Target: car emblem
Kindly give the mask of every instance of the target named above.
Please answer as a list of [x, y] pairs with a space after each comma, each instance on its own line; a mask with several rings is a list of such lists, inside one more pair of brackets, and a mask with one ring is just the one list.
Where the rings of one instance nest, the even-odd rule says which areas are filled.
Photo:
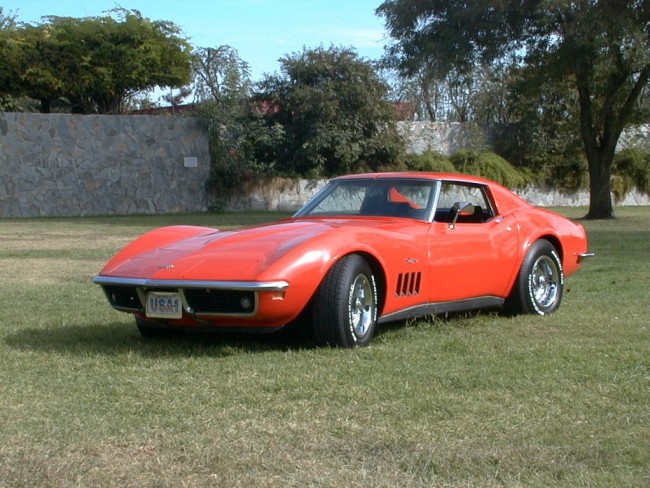
[[419, 261], [417, 259], [413, 258], [407, 258], [405, 261], [406, 264], [415, 264]]
[[173, 269], [174, 267], [174, 265], [172, 264], [164, 264], [159, 266], [159, 269]]

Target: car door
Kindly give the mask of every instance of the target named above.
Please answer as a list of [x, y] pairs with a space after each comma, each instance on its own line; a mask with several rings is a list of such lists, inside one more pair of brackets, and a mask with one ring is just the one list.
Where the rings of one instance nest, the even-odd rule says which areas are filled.
[[[430, 289], [429, 302], [436, 303], [483, 297], [505, 297], [508, 285], [514, 273], [519, 244], [518, 227], [514, 216], [497, 216], [486, 186], [459, 182], [443, 182], [437, 202], [436, 211], [429, 235], [430, 271]], [[467, 203], [471, 205], [454, 220], [454, 215], [459, 207]]]

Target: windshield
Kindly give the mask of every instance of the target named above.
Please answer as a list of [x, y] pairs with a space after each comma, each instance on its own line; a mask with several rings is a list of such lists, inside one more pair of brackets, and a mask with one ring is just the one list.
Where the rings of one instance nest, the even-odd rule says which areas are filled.
[[411, 179], [354, 179], [333, 181], [311, 199], [300, 211], [296, 213], [294, 217], [317, 216], [380, 216], [409, 218], [419, 220], [428, 220], [433, 202], [434, 189], [437, 184], [435, 180]]

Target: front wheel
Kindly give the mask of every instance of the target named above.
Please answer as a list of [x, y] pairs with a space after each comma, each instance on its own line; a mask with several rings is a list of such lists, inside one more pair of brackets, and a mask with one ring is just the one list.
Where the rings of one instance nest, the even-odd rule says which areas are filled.
[[519, 274], [508, 301], [508, 308], [515, 313], [525, 313], [543, 315], [553, 312], [559, 308], [563, 293], [564, 278], [561, 260], [555, 247], [548, 240], [539, 240], [531, 246], [522, 264]]
[[136, 325], [141, 336], [145, 339], [162, 339], [166, 338], [170, 336], [170, 331], [155, 322], [136, 317], [135, 319]]
[[325, 344], [335, 347], [349, 347], [364, 346], [370, 343], [374, 333], [377, 316], [377, 288], [375, 278], [369, 265], [361, 256], [353, 254], [345, 257], [336, 263], [328, 272], [316, 293], [312, 307], [312, 323], [315, 339], [320, 344]]

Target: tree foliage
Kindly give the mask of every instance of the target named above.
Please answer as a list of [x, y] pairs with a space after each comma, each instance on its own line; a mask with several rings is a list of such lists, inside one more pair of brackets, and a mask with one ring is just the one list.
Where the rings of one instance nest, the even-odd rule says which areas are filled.
[[210, 208], [221, 211], [225, 197], [229, 192], [243, 181], [255, 175], [259, 176], [273, 172], [274, 162], [264, 154], [264, 147], [274, 147], [277, 139], [283, 135], [272, 127], [268, 127], [260, 114], [251, 103], [251, 92], [252, 88], [249, 65], [240, 58], [236, 50], [229, 46], [223, 45], [215, 48], [199, 48], [194, 51], [192, 58], [193, 87], [195, 100], [199, 107], [199, 115], [208, 132], [211, 161], [211, 170], [208, 185], [211, 198]]
[[637, 120], [639, 103], [650, 72], [650, 9], [648, 2], [631, 0], [602, 0], [569, 2], [562, 0], [510, 0], [499, 2], [480, 0], [469, 2], [458, 0], [434, 0], [427, 2], [412, 0], [385, 0], [376, 12], [384, 17], [390, 35], [397, 41], [387, 49], [387, 54], [404, 75], [413, 75], [426, 69], [442, 73], [471, 71], [474, 66], [489, 64], [496, 60], [511, 59], [518, 63], [529, 83], [539, 82], [540, 86], [569, 82], [574, 95], [577, 133], [588, 165], [590, 181], [590, 206], [588, 218], [613, 218], [613, 208], [610, 194], [612, 169], [616, 145], [623, 129]]
[[48, 112], [54, 102], [62, 102], [73, 111], [85, 113], [121, 113], [129, 97], [136, 93], [159, 87], [183, 86], [190, 80], [190, 47], [174, 23], [162, 21], [152, 21], [141, 16], [139, 12], [115, 9], [112, 16], [77, 18], [49, 16], [39, 25], [20, 24], [15, 29], [2, 29], [2, 53], [9, 53], [0, 60], [0, 71], [9, 74], [2, 77], [1, 93], [16, 96], [27, 96], [41, 101], [41, 111]]
[[197, 48], [192, 55], [192, 71], [194, 100], [197, 104], [206, 101], [214, 102], [222, 106], [233, 101], [240, 101], [251, 96], [252, 83], [250, 77], [250, 65], [239, 57], [237, 50], [227, 45], [222, 45], [214, 48]]
[[389, 123], [394, 117], [393, 107], [385, 100], [388, 88], [378, 77], [372, 64], [359, 58], [353, 49], [332, 47], [327, 49], [320, 47], [281, 58], [281, 74], [268, 76], [261, 83], [256, 97], [260, 106], [264, 106], [264, 118], [270, 126], [277, 126], [284, 134], [282, 144], [267, 149], [281, 166], [277, 169], [287, 173], [321, 177], [365, 170], [376, 170], [395, 163], [403, 151], [403, 142], [394, 125]]
[[587, 163], [583, 145], [580, 139], [577, 96], [569, 80], [548, 79], [544, 82], [537, 80], [531, 83], [522, 69], [512, 67], [504, 73], [502, 86], [487, 94], [493, 101], [496, 97], [495, 92], [506, 91], [506, 96], [509, 100], [500, 116], [490, 121], [493, 132], [494, 147], [496, 151], [514, 164], [534, 173], [540, 183], [545, 183], [562, 190], [573, 191], [587, 187]]
[[623, 199], [630, 190], [634, 188], [650, 196], [650, 151], [637, 147], [630, 147], [616, 154], [614, 165], [616, 172], [616, 177], [614, 178], [613, 191], [615, 197], [619, 200]]
[[0, 9], [0, 110], [10, 110], [14, 108], [15, 80], [19, 78], [18, 63], [18, 59], [20, 48], [17, 38], [16, 31], [17, 26], [16, 21], [16, 15], [12, 13], [6, 14], [1, 6]]
[[434, 172], [442, 172], [453, 173], [458, 171], [448, 157], [440, 153], [428, 150], [420, 154], [411, 153], [406, 155], [405, 165], [407, 169], [411, 171]]
[[507, 161], [493, 152], [462, 149], [449, 158], [458, 172], [469, 174], [478, 175], [490, 179], [510, 188], [523, 188], [531, 182], [530, 176], [516, 168]]

